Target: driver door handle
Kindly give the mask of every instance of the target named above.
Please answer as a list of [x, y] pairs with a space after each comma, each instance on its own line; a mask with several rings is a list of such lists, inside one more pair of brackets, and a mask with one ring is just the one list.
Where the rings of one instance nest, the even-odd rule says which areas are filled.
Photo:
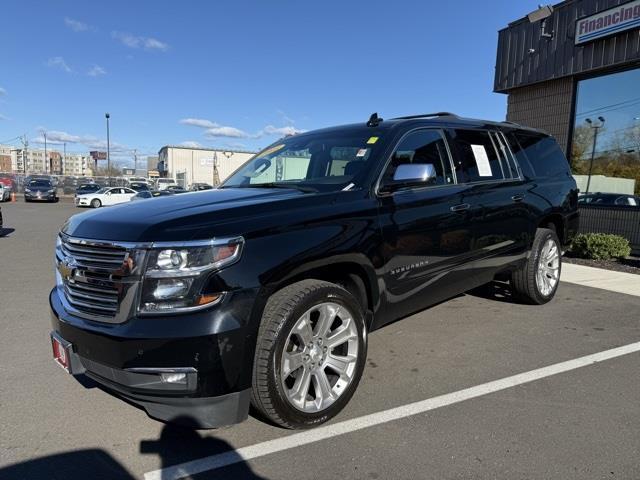
[[460, 212], [468, 210], [470, 207], [471, 206], [467, 203], [462, 203], [464, 204], [461, 204], [450, 207], [450, 210], [453, 212]]

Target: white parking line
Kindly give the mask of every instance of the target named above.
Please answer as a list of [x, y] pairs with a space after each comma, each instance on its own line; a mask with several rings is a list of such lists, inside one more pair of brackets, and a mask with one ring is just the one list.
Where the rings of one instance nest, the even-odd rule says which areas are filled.
[[317, 442], [363, 429], [404, 418], [527, 383], [632, 353], [640, 351], [640, 341], [631, 344], [544, 367], [454, 392], [337, 423], [267, 441], [257, 444], [149, 472], [144, 475], [145, 480], [164, 480], [177, 479], [224, 467], [301, 446]]

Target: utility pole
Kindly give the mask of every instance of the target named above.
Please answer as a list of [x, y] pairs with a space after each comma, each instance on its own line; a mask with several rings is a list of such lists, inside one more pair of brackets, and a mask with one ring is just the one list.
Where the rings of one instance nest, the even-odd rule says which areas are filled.
[[66, 158], [66, 142], [64, 142], [63, 145], [63, 157], [61, 163], [62, 174], [64, 175], [65, 174]]
[[44, 137], [44, 147], [45, 151], [44, 158], [44, 165], [43, 165], [45, 173], [47, 172], [47, 168], [49, 167], [50, 174], [51, 172], [52, 174], [51, 169], [49, 163], [50, 163], [47, 156], [47, 139], [46, 132], [43, 133]]
[[137, 175], [137, 149], [135, 149], [133, 150], [134, 156], [134, 175]]
[[27, 170], [28, 146], [29, 144], [27, 136], [27, 134], [25, 133], [22, 140], [23, 146], [24, 147], [23, 152], [23, 174], [25, 174], [26, 176]]
[[111, 186], [111, 180], [110, 159], [110, 148], [109, 127], [109, 121], [110, 115], [109, 113], [105, 113], [106, 122], [107, 136], [107, 159], [108, 181], [108, 186]]
[[593, 165], [595, 157], [596, 146], [598, 133], [601, 128], [603, 128], [605, 121], [604, 117], [600, 116], [598, 119], [599, 123], [595, 123], [589, 118], [585, 119], [585, 122], [594, 130], [592, 150], [587, 183], [585, 194], [589, 193], [590, 184], [591, 180]]

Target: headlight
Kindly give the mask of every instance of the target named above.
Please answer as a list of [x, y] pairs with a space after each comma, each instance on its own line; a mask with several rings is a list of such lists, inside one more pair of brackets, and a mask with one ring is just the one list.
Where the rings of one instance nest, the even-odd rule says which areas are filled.
[[25, 187], [24, 192], [27, 193], [31, 193], [31, 190], [30, 189], [26, 189]]
[[230, 265], [239, 259], [244, 241], [241, 237], [231, 239], [193, 242], [177, 245], [155, 244], [149, 252], [143, 285], [140, 309], [140, 313], [173, 313], [200, 309], [212, 305], [221, 299], [223, 292], [208, 290], [207, 282], [210, 273]]
[[56, 191], [53, 189], [50, 190], [49, 189], [47, 193], [53, 193]]

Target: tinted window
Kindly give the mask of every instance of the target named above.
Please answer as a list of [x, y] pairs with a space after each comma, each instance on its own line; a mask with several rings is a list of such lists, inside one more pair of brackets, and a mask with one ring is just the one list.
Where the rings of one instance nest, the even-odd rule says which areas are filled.
[[402, 164], [431, 164], [435, 167], [436, 176], [429, 185], [443, 185], [453, 183], [453, 179], [448, 152], [444, 138], [441, 132], [437, 130], [425, 130], [416, 131], [409, 134], [404, 138], [398, 146], [383, 176], [382, 183], [385, 184], [392, 181], [397, 167]]
[[[469, 183], [494, 180], [501, 180], [505, 178], [504, 167], [501, 162], [488, 131], [474, 130], [467, 130], [457, 129], [454, 133], [454, 141], [457, 153], [457, 158], [455, 163], [457, 179], [459, 183]], [[506, 178], [511, 178], [510, 172]]]
[[530, 164], [535, 177], [551, 177], [569, 173], [569, 165], [562, 151], [557, 143], [553, 138], [539, 134], [520, 132], [516, 132], [515, 136]]

